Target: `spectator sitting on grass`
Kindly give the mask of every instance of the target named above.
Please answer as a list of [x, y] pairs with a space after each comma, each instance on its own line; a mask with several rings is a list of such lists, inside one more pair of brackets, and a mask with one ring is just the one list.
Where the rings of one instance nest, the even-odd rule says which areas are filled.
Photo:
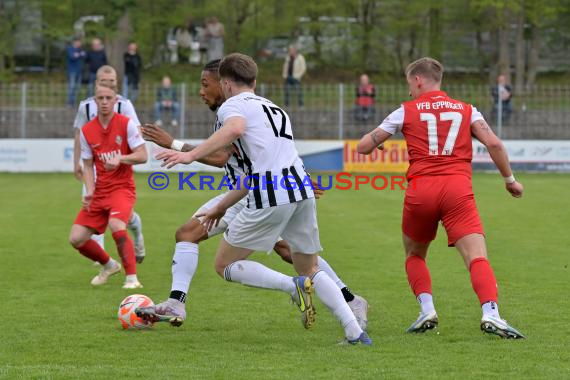
[[172, 110], [172, 115], [171, 124], [173, 127], [177, 126], [179, 122], [180, 106], [177, 100], [177, 94], [176, 89], [172, 86], [170, 76], [164, 76], [162, 80], [162, 85], [158, 88], [157, 93], [157, 98], [154, 109], [156, 122], [159, 127], [163, 124], [161, 117], [162, 111], [168, 110]]

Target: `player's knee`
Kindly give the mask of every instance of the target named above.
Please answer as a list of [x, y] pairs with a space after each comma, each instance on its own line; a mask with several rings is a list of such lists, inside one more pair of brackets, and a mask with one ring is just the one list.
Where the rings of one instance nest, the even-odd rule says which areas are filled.
[[197, 244], [198, 243], [206, 238], [207, 238], [207, 230], [196, 220], [194, 219], [189, 222], [185, 224], [178, 228], [175, 234], [175, 238], [176, 242], [189, 242]]
[[114, 233], [122, 230], [126, 230], [126, 223], [121, 220], [115, 219], [114, 218], [109, 220], [108, 226], [112, 233]]
[[87, 240], [76, 234], [71, 233], [69, 237], [69, 242], [71, 246], [77, 249], [83, 245]]

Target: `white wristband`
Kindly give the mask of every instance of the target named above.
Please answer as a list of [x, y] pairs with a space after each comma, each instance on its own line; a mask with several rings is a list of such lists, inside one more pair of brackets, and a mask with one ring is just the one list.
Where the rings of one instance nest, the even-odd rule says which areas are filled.
[[171, 149], [178, 151], [182, 151], [184, 144], [182, 141], [177, 140], [173, 140], [172, 144], [171, 145]]
[[504, 180], [506, 184], [511, 184], [515, 182], [516, 182], [516, 180], [514, 176], [515, 175], [512, 175], [508, 177], [504, 177]]

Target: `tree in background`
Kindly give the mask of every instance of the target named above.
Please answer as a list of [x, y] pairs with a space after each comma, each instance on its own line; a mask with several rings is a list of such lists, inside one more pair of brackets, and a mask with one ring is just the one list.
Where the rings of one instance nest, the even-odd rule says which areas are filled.
[[[184, 24], [190, 16], [197, 25], [208, 16], [218, 16], [226, 29], [226, 52], [239, 51], [255, 56], [263, 41], [279, 36], [289, 37], [291, 42], [302, 40], [310, 51], [303, 51], [311, 68], [341, 67], [352, 70], [400, 75], [408, 63], [426, 54], [442, 60], [452, 70], [479, 71], [482, 78], [487, 76], [493, 83], [499, 71], [511, 75], [517, 91], [533, 87], [542, 58], [541, 53], [546, 47], [551, 51], [570, 44], [570, 0], [458, 0], [454, 1], [418, 0], [161, 0], [146, 1], [126, 0], [17, 0], [0, 0], [0, 75], [6, 76], [13, 68], [14, 37], [20, 6], [40, 3], [42, 14], [41, 28], [44, 39], [43, 58], [47, 69], [52, 62], [51, 47], [56, 42], [70, 40], [74, 33], [73, 25], [81, 16], [100, 15], [104, 17], [103, 23], [86, 23], [86, 37], [100, 36], [104, 39], [109, 60], [121, 73], [123, 69], [122, 55], [131, 39], [138, 42], [144, 62], [159, 64], [163, 61], [168, 31], [175, 26]], [[336, 29], [347, 30], [330, 39]]]
[[0, 0], [0, 81], [11, 78], [14, 65], [14, 35], [19, 19], [19, 3], [14, 3], [8, 4], [7, 0]]

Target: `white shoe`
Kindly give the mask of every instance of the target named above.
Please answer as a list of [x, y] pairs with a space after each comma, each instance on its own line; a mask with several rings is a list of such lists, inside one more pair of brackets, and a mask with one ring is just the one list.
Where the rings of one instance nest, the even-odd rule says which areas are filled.
[[124, 289], [138, 289], [143, 288], [143, 286], [138, 280], [136, 281], [125, 281], [124, 285], [121, 287]]
[[171, 123], [172, 127], [177, 127], [178, 125], [178, 121], [174, 119], [170, 121], [172, 122]]
[[424, 313], [426, 314], [420, 312], [418, 319], [405, 331], [411, 333], [423, 333], [429, 330], [436, 328], [438, 324], [438, 318], [437, 313], [435, 311], [428, 313]]
[[91, 285], [98, 286], [106, 283], [109, 277], [118, 273], [121, 271], [121, 265], [117, 262], [112, 259], [111, 259], [114, 264], [109, 267], [111, 268], [107, 268], [104, 266], [101, 267], [100, 273], [91, 280]]
[[136, 315], [146, 320], [153, 322], [168, 322], [173, 326], [178, 327], [183, 324], [186, 317], [185, 305], [181, 302], [173, 299], [169, 299], [154, 306], [139, 308], [135, 309]]
[[497, 335], [507, 339], [522, 339], [527, 338], [516, 329], [508, 324], [507, 322], [499, 317], [494, 316], [490, 315], [484, 315], [481, 321], [481, 330], [487, 333]]
[[157, 126], [161, 127], [163, 123], [162, 120], [158, 119], [160, 120], [156, 120], [155, 123]]
[[359, 325], [363, 331], [367, 331], [367, 322], [368, 306], [368, 302], [362, 297], [358, 295], [354, 295], [354, 299], [347, 303], [354, 314], [356, 318]]

